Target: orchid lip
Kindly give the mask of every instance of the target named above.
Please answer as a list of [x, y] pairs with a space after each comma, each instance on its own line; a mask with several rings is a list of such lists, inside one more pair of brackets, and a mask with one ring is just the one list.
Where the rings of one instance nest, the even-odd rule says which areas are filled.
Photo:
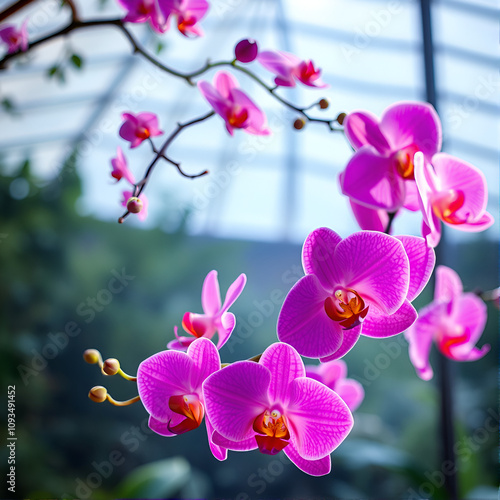
[[335, 291], [334, 298], [330, 296], [325, 299], [324, 306], [327, 316], [334, 321], [338, 322], [342, 326], [344, 330], [348, 330], [360, 325], [365, 318], [368, 312], [369, 306], [365, 307], [365, 303], [361, 296], [353, 289], [339, 289]]
[[465, 202], [465, 196], [462, 190], [451, 189], [443, 192], [434, 193], [431, 200], [433, 212], [435, 213], [437, 217], [447, 223], [454, 225], [462, 224], [467, 222], [467, 220], [458, 216], [457, 211], [462, 208]]
[[169, 397], [169, 407], [173, 412], [186, 417], [185, 419], [175, 426], [171, 426], [169, 421], [168, 427], [169, 431], [175, 434], [181, 434], [197, 428], [203, 420], [204, 414], [204, 409], [202, 404], [196, 395], [178, 395]]
[[271, 411], [267, 410], [256, 417], [253, 424], [253, 430], [257, 433], [255, 437], [260, 452], [264, 454], [275, 455], [285, 448], [289, 443], [290, 435], [286, 423], [286, 417], [276, 408]]

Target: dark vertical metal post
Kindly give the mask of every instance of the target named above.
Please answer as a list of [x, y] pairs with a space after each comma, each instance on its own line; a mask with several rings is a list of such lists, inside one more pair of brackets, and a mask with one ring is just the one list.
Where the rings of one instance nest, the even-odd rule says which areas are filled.
[[[453, 392], [450, 362], [443, 354], [439, 353], [439, 385], [441, 400], [441, 422], [440, 431], [442, 443], [443, 465], [442, 469], [453, 471], [445, 476], [445, 487], [451, 500], [458, 500], [458, 490], [456, 468], [456, 458], [454, 450], [455, 443], [453, 417]], [[423, 48], [425, 79], [426, 100], [438, 110], [435, 76], [433, 43], [432, 34], [432, 23], [431, 0], [420, 0], [421, 12]], [[445, 254], [446, 250], [445, 235], [443, 230], [440, 244], [436, 250], [436, 265], [445, 263]]]

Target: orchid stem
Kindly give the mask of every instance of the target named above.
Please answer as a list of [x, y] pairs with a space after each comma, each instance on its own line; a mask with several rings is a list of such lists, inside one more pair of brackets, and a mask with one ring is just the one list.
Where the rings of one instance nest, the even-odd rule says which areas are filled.
[[388, 216], [388, 223], [386, 228], [384, 232], [386, 233], [384, 234], [390, 234], [392, 226], [392, 224], [396, 214], [396, 212], [387, 212]]

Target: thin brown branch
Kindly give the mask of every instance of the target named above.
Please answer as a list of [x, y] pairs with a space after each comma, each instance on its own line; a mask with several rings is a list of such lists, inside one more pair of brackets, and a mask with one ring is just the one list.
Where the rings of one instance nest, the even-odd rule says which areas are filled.
[[32, 3], [37, 0], [19, 0], [4, 10], [5, 11], [0, 12], [0, 22], [4, 21], [6, 19], [19, 11], [31, 3]]

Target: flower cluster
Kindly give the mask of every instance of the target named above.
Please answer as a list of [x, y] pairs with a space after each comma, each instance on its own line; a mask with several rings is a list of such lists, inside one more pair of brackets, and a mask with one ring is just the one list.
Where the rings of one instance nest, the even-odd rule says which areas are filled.
[[441, 153], [442, 133], [439, 117], [432, 106], [424, 103], [403, 102], [392, 105], [385, 110], [380, 120], [370, 113], [363, 111], [349, 113], [344, 122], [346, 137], [356, 152], [340, 176], [340, 184], [343, 193], [349, 197], [354, 214], [362, 229], [381, 230], [388, 222], [388, 213], [394, 214], [403, 209], [414, 211], [421, 210], [423, 216], [422, 233], [430, 246], [435, 247], [440, 241], [440, 221], [462, 231], [483, 231], [493, 224], [493, 217], [486, 211], [487, 197], [487, 185], [483, 174], [479, 169], [457, 158]]

